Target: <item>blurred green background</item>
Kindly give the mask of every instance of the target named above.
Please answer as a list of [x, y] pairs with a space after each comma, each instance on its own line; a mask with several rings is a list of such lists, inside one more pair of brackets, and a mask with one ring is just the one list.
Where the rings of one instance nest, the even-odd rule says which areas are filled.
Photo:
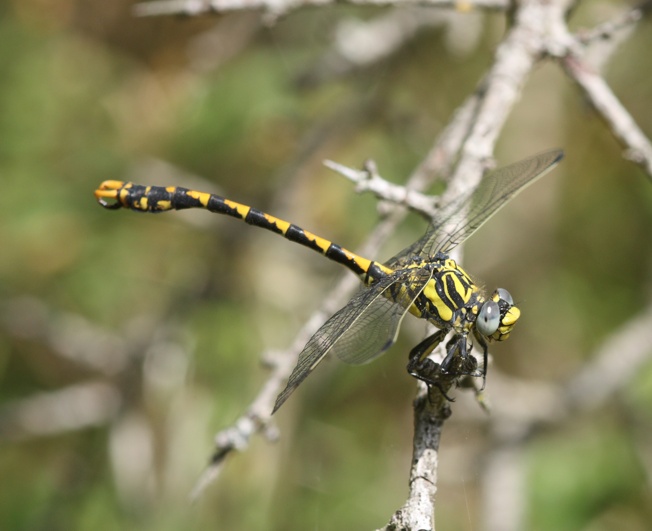
[[[127, 1], [29, 1], [0, 3], [0, 243], [0, 530], [370, 529], [382, 526], [405, 499], [411, 454], [413, 381], [405, 372], [406, 353], [416, 340], [407, 332], [391, 354], [362, 369], [325, 362], [276, 416], [282, 438], [274, 445], [257, 436], [246, 453], [233, 455], [199, 502], [189, 506], [187, 496], [210, 456], [213, 434], [233, 422], [254, 397], [267, 374], [260, 353], [285, 347], [343, 272], [318, 255], [239, 222], [198, 211], [151, 216], [101, 210], [91, 193], [105, 178], [201, 187], [259, 207], [355, 250], [378, 219], [376, 200], [355, 194], [351, 185], [322, 166], [324, 157], [358, 168], [365, 158], [375, 159], [384, 177], [402, 183], [482, 76], [505, 29], [505, 15], [463, 14], [421, 32], [387, 60], [346, 75], [324, 76], [323, 62], [339, 23], [350, 18], [373, 19], [386, 11], [345, 7], [299, 11], [267, 27], [252, 13], [195, 18], [136, 19]], [[465, 268], [489, 286], [505, 286], [519, 303], [524, 317], [509, 342], [495, 347], [495, 370], [527, 381], [565, 382], [584, 365], [608, 335], [644, 310], [652, 292], [652, 191], [649, 176], [621, 157], [621, 148], [559, 68], [552, 63], [536, 70], [501, 137], [496, 157], [502, 165], [554, 146], [567, 150], [564, 164], [509, 205], [466, 245]], [[649, 365], [606, 407], [547, 428], [527, 445], [527, 526], [539, 530], [640, 530], [652, 528], [652, 371]], [[481, 483], [491, 421], [461, 395], [445, 430], [440, 456], [437, 523], [443, 530], [482, 528]], [[644, 131], [652, 135], [652, 30], [645, 20], [608, 63], [607, 79]], [[591, 26], [613, 15], [622, 4], [589, 1], [573, 16], [572, 27]], [[413, 215], [379, 258], [386, 258], [423, 232], [425, 223]]]

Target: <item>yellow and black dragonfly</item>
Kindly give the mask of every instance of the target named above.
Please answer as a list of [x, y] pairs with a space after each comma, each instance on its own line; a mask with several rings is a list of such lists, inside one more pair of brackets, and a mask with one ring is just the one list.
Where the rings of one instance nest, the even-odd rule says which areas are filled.
[[[439, 388], [441, 376], [485, 376], [489, 341], [507, 339], [520, 313], [508, 291], [499, 287], [489, 297], [449, 255], [451, 250], [470, 236], [492, 215], [523, 188], [554, 167], [563, 157], [562, 150], [551, 150], [498, 169], [486, 175], [474, 190], [443, 206], [422, 237], [384, 263], [367, 259], [295, 225], [243, 204], [212, 194], [176, 187], [145, 186], [121, 181], [104, 181], [94, 193], [99, 202], [106, 209], [127, 208], [142, 212], [157, 212], [195, 208], [228, 215], [279, 234], [289, 240], [314, 250], [343, 265], [359, 276], [365, 286], [315, 333], [301, 352], [285, 388], [277, 397], [273, 412], [278, 409], [327, 354], [333, 354], [349, 364], [367, 363], [387, 351], [395, 342], [401, 321], [408, 312], [433, 324], [438, 330], [424, 340], [411, 351], [407, 368], [411, 375]], [[453, 335], [446, 345], [447, 354], [440, 365], [427, 357], [451, 330]], [[480, 370], [473, 354], [469, 334], [483, 350], [483, 364]]]

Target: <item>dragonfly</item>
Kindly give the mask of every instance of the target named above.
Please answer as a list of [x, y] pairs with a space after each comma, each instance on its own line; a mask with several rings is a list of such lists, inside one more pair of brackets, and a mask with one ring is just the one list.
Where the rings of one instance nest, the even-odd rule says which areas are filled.
[[[302, 350], [284, 389], [278, 395], [272, 413], [276, 412], [296, 389], [327, 355], [334, 355], [346, 363], [357, 365], [370, 362], [385, 352], [395, 343], [402, 320], [409, 313], [434, 325], [436, 330], [410, 351], [407, 368], [409, 374], [431, 386], [437, 386], [448, 399], [440, 383], [442, 375], [455, 378], [465, 376], [486, 378], [489, 342], [507, 340], [521, 313], [507, 289], [498, 288], [489, 296], [450, 255], [451, 251], [474, 233], [494, 214], [524, 188], [556, 166], [563, 157], [563, 151], [556, 149], [538, 154], [488, 173], [475, 188], [439, 208], [422, 237], [383, 263], [365, 258], [307, 230], [247, 205], [213, 194], [175, 186], [148, 186], [113, 180], [104, 181], [94, 193], [101, 206], [113, 210], [124, 208], [149, 213], [198, 208], [233, 217], [278, 234], [291, 241], [313, 250], [346, 267], [360, 278], [364, 286], [348, 303], [328, 319], [314, 334]], [[445, 356], [439, 365], [428, 357], [450, 332], [452, 337], [445, 345]], [[482, 349], [483, 361], [481, 367], [472, 352], [475, 343]]]

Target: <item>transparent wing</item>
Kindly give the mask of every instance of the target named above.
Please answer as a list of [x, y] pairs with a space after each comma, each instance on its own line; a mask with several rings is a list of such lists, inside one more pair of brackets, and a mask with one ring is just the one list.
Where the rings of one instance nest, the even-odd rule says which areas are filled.
[[447, 253], [468, 238], [494, 214], [512, 198], [529, 184], [549, 171], [562, 159], [564, 153], [560, 150], [547, 151], [493, 171], [486, 175], [474, 190], [444, 206], [431, 224], [423, 237], [391, 258], [386, 264], [390, 266], [414, 255], [423, 257], [432, 256], [439, 251]]
[[[389, 349], [395, 341], [403, 317], [432, 274], [421, 270], [386, 277], [370, 288], [361, 290], [351, 301], [331, 317], [310, 339], [298, 357], [298, 361], [290, 376], [286, 387], [277, 397], [273, 412], [277, 410], [329, 352], [334, 353], [345, 362], [353, 364], [361, 364], [371, 361]], [[396, 303], [387, 298], [390, 292]]]
[[392, 282], [358, 315], [356, 320], [342, 334], [338, 340], [333, 346], [331, 352], [344, 362], [356, 365], [368, 363], [387, 351], [395, 342], [402, 320], [409, 308], [431, 278], [432, 272], [425, 269], [412, 269], [403, 271], [392, 277]]

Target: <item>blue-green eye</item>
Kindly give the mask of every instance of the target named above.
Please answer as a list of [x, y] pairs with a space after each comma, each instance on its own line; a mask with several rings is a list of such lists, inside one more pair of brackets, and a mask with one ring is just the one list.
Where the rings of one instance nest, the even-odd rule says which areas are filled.
[[490, 336], [496, 332], [500, 324], [500, 312], [498, 304], [492, 300], [489, 300], [484, 303], [481, 308], [476, 321], [476, 328], [483, 336]]
[[506, 302], [511, 306], [515, 305], [513, 299], [511, 295], [507, 290], [502, 288], [498, 288], [496, 291], [501, 300], [502, 300]]

